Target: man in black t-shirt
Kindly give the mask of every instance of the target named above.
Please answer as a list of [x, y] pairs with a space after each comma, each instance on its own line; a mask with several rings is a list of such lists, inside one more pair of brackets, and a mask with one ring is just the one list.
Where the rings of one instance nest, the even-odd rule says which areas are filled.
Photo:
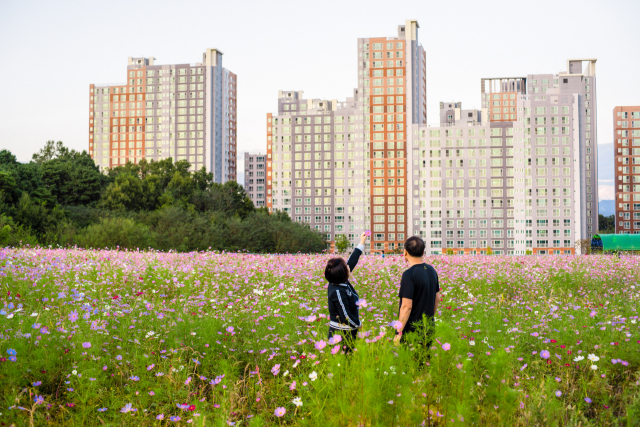
[[404, 258], [409, 263], [409, 267], [402, 275], [399, 294], [399, 321], [401, 325], [397, 328], [398, 333], [394, 340], [396, 344], [400, 343], [404, 334], [414, 331], [416, 326], [423, 323], [423, 316], [427, 316], [427, 326], [433, 325], [434, 316], [437, 311], [440, 290], [437, 273], [433, 267], [423, 262], [422, 258], [424, 254], [425, 244], [423, 240], [415, 235], [405, 241], [404, 250]]

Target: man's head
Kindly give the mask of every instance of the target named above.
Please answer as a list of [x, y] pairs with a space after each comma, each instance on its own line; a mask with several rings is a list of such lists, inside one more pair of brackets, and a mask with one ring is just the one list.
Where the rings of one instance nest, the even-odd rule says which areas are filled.
[[325, 277], [329, 283], [337, 284], [341, 284], [346, 282], [349, 278], [349, 269], [346, 263], [343, 258], [338, 257], [328, 260], [325, 270]]
[[406, 241], [404, 245], [404, 257], [420, 258], [421, 259], [424, 254], [425, 248], [425, 243], [420, 237], [416, 236], [410, 236]]

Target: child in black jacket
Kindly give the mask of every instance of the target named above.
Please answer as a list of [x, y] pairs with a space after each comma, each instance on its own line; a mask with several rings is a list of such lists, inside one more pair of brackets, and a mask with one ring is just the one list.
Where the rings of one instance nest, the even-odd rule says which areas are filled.
[[360, 243], [353, 252], [346, 263], [343, 258], [337, 257], [329, 260], [325, 269], [325, 276], [329, 283], [328, 290], [328, 306], [330, 318], [328, 338], [330, 339], [336, 334], [342, 335], [345, 339], [347, 353], [352, 349], [353, 343], [356, 338], [358, 329], [361, 325], [359, 318], [359, 308], [357, 304], [359, 298], [357, 292], [348, 280], [360, 257], [364, 250], [367, 234], [363, 232], [360, 238]]

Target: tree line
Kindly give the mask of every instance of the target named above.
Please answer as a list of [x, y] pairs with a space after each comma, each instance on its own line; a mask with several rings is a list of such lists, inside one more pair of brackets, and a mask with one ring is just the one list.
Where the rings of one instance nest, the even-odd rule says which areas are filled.
[[318, 252], [327, 248], [323, 235], [302, 224], [296, 223], [284, 212], [268, 213], [266, 208], [256, 209], [242, 187], [232, 180], [223, 184], [213, 182], [213, 175], [204, 169], [191, 172], [189, 163], [184, 160], [175, 162], [170, 158], [158, 161], [141, 160], [138, 164], [127, 163], [102, 173], [86, 151], [80, 152], [68, 149], [60, 142], [49, 141], [28, 163], [20, 163], [9, 150], [0, 150], [0, 246], [38, 245], [58, 247], [149, 249], [182, 251], [217, 250], [274, 253]]

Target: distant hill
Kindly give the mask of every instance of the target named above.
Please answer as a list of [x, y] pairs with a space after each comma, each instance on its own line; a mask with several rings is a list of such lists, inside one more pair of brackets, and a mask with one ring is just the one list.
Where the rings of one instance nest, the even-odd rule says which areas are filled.
[[599, 202], [599, 214], [606, 216], [614, 215], [615, 213], [615, 201], [613, 200], [603, 200]]

